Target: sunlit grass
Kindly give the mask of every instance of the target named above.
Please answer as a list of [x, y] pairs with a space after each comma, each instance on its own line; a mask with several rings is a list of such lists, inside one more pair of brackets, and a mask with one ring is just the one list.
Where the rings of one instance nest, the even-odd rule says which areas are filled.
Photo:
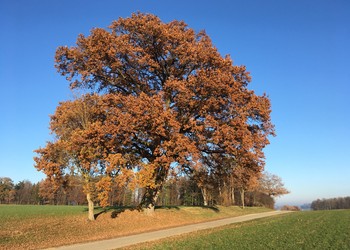
[[235, 224], [221, 228], [203, 231], [162, 241], [156, 244], [152, 244], [147, 248], [141, 246], [142, 249], [294, 249], [350, 249], [350, 210], [334, 210], [332, 211], [319, 211], [299, 212]]
[[191, 215], [189, 216], [196, 216], [201, 218], [212, 219], [210, 218], [215, 219], [219, 217], [224, 217], [239, 216], [248, 214], [265, 212], [272, 211], [272, 210], [268, 208], [258, 207], [247, 207], [243, 209], [240, 207], [236, 206], [232, 207], [232, 206], [227, 207], [223, 206], [211, 207], [205, 207], [187, 206], [189, 207], [183, 206], [178, 207], [181, 209], [182, 213], [187, 213]]
[[58, 205], [60, 206], [46, 205], [0, 205], [0, 221], [11, 220], [15, 220], [35, 217], [56, 216], [60, 216], [77, 215], [86, 212], [86, 206], [66, 206]]

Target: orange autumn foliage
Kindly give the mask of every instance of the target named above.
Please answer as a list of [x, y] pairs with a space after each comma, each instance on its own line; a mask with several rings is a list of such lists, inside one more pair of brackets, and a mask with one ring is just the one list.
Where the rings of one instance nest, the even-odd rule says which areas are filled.
[[[251, 78], [245, 67], [234, 65], [229, 56], [223, 57], [212, 44], [208, 35], [203, 31], [197, 33], [181, 21], [174, 21], [164, 24], [156, 15], [137, 13], [128, 18], [120, 18], [112, 23], [108, 29], [94, 28], [89, 36], [79, 35], [76, 46], [70, 47], [62, 46], [56, 50], [56, 68], [70, 83], [71, 89], [81, 89], [95, 94], [87, 94], [73, 101], [61, 103], [51, 121], [51, 130], [57, 137], [57, 142], [49, 143], [45, 148], [37, 150], [39, 156], [35, 159], [37, 169], [56, 179], [72, 166], [76, 167], [89, 178], [101, 175], [98, 187], [109, 191], [109, 183], [128, 173], [128, 182], [138, 182], [137, 185], [145, 188], [143, 206], [152, 210], [162, 187], [170, 172], [176, 167], [178, 172], [194, 173], [205, 165], [205, 158], [210, 157], [216, 167], [220, 169], [222, 158], [229, 159], [253, 172], [261, 171], [264, 156], [262, 150], [269, 143], [268, 136], [274, 134], [274, 129], [270, 119], [270, 103], [267, 95], [259, 96], [247, 88]], [[53, 153], [56, 147], [61, 149], [62, 153]], [[247, 159], [255, 164], [246, 164], [245, 160], [237, 159]], [[103, 201], [105, 196], [101, 193], [99, 198]], [[130, 175], [134, 170], [135, 176]]]

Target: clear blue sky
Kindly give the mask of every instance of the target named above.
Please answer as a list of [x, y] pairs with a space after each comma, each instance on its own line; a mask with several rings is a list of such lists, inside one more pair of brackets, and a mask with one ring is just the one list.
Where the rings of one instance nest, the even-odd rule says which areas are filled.
[[271, 139], [271, 144], [266, 149], [266, 170], [280, 176], [291, 193], [279, 199], [278, 203], [301, 204], [319, 198], [350, 196], [350, 114], [350, 0], [292, 0], [218, 1], [149, 0], [105, 1], [69, 0], [51, 1], [1, 0], [0, 5], [1, 38], [0, 43], [0, 82], [1, 86], [0, 111], [0, 176], [10, 177], [16, 182], [27, 179], [35, 183], [45, 177], [33, 168], [33, 150], [44, 145], [51, 137], [48, 130], [49, 118], [59, 102], [71, 98], [67, 81], [54, 71], [54, 50], [61, 45], [73, 46], [79, 33], [88, 34], [92, 27], [106, 27], [118, 17], [127, 17], [137, 11], [155, 14], [166, 22], [176, 19], [182, 20], [197, 31], [205, 29], [222, 55], [230, 54], [236, 64], [246, 65], [253, 78], [250, 88], [260, 94], [266, 92], [270, 97], [272, 104], [272, 118], [276, 127], [277, 137]]

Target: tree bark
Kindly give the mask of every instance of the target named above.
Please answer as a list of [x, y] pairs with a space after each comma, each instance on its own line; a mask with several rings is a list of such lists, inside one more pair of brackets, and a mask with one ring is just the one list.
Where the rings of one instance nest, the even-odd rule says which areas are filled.
[[155, 207], [160, 191], [160, 188], [146, 188], [141, 204], [140, 204], [143, 209], [144, 207], [144, 213], [147, 215], [154, 215]]
[[232, 175], [231, 173], [229, 181], [230, 185], [230, 189], [231, 195], [232, 205], [235, 205], [235, 192], [234, 194], [235, 190], [234, 181], [234, 177]]
[[208, 196], [207, 189], [205, 187], [201, 187], [201, 190], [203, 198], [204, 206], [208, 206]]
[[231, 187], [231, 195], [232, 205], [235, 205], [235, 200], [234, 191], [234, 187]]
[[147, 215], [151, 216], [154, 215], [155, 209], [155, 205], [151, 203], [150, 202], [144, 210], [144, 213]]
[[244, 201], [245, 197], [245, 193], [244, 188], [241, 188], [240, 192], [241, 198], [242, 207], [244, 210], [245, 205]]
[[94, 221], [95, 220], [94, 211], [94, 202], [92, 200], [91, 195], [92, 194], [88, 193], [87, 194], [86, 198], [87, 196], [88, 206], [88, 218], [90, 221]]

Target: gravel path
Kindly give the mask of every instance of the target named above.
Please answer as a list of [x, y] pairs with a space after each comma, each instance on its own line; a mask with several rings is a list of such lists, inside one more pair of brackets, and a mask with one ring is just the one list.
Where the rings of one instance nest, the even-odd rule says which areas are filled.
[[133, 235], [116, 238], [114, 239], [104, 240], [86, 243], [82, 243], [68, 246], [64, 246], [56, 248], [51, 248], [49, 249], [70, 250], [100, 250], [115, 249], [149, 241], [153, 241], [173, 236], [184, 234], [201, 230], [214, 228], [230, 224], [237, 223], [280, 214], [288, 213], [290, 211], [274, 211], [268, 212], [255, 214], [251, 214], [237, 217], [227, 218], [218, 220], [183, 226], [155, 231]]

